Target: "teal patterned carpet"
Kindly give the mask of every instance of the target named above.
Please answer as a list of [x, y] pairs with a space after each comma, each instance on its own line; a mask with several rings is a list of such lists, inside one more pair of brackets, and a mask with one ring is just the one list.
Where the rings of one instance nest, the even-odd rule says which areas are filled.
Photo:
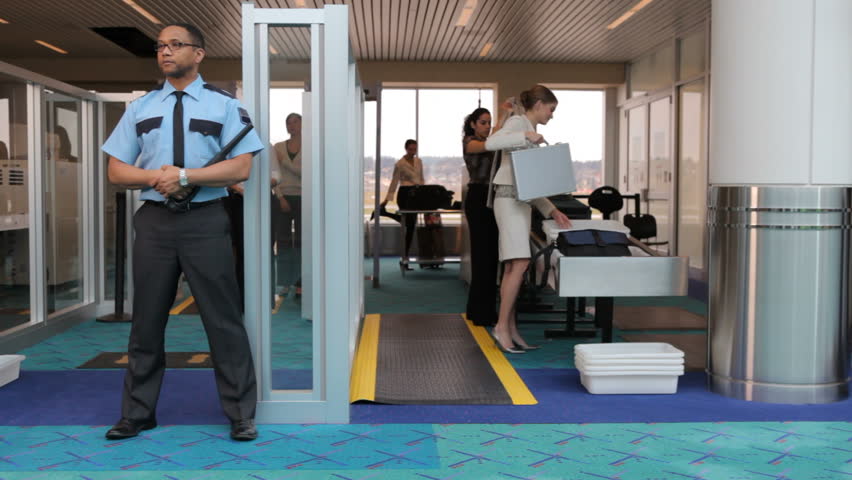
[[[229, 440], [226, 424], [208, 425], [163, 425], [137, 438], [119, 442], [104, 440], [106, 425], [0, 426], [0, 480], [46, 479], [76, 479], [83, 480], [138, 479], [188, 480], [193, 479], [447, 479], [684, 480], [745, 480], [749, 479], [802, 480], [852, 479], [852, 411], [844, 422], [776, 422], [540, 424], [533, 417], [521, 424], [504, 424], [499, 417], [486, 424], [435, 424], [391, 423], [340, 425], [261, 425], [259, 441], [242, 444]], [[402, 279], [394, 258], [382, 260], [382, 288], [366, 288], [368, 313], [462, 313], [466, 296], [455, 265], [439, 270], [415, 270]], [[125, 351], [129, 325], [98, 323], [91, 320], [25, 350], [24, 370], [70, 371], [102, 351]], [[299, 317], [299, 301], [290, 296], [273, 321], [274, 368], [311, 368], [311, 323]], [[541, 323], [523, 323], [522, 330], [529, 341], [544, 344], [540, 351], [508, 358], [516, 368], [572, 368], [573, 345], [580, 341], [564, 340], [544, 341]], [[198, 316], [178, 315], [171, 319], [167, 333], [167, 351], [205, 351], [208, 345]], [[704, 315], [705, 305], [689, 298], [617, 300], [619, 304], [674, 305]], [[4, 392], [0, 387], [0, 410]], [[538, 321], [541, 316], [523, 316]], [[570, 397], [563, 408], [571, 408]]]

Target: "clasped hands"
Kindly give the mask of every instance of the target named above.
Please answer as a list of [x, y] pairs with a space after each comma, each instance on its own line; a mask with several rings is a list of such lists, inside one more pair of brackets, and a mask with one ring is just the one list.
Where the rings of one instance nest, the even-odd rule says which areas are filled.
[[180, 186], [179, 171], [181, 169], [173, 165], [165, 165], [156, 171], [152, 171], [152, 178], [149, 182], [149, 186], [153, 188], [159, 193], [165, 197], [169, 197], [179, 201], [188, 195], [192, 188], [191, 186], [184, 187]]

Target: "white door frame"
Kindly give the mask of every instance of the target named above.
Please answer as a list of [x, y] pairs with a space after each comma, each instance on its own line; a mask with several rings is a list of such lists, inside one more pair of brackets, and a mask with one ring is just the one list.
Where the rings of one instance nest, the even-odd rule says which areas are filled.
[[265, 146], [269, 144], [269, 57], [268, 30], [270, 26], [309, 27], [311, 32], [311, 76], [310, 111], [305, 111], [303, 129], [308, 131], [309, 144], [303, 150], [311, 156], [302, 160], [311, 166], [303, 172], [303, 201], [311, 215], [303, 216], [310, 256], [302, 261], [310, 267], [309, 285], [304, 289], [312, 295], [310, 306], [313, 330], [313, 388], [309, 390], [273, 390], [271, 383], [271, 273], [269, 174], [270, 151], [268, 147], [255, 157], [245, 193], [245, 320], [253, 351], [258, 380], [258, 403], [257, 418], [260, 423], [349, 423], [349, 380], [361, 303], [357, 293], [363, 291], [363, 248], [355, 252], [357, 245], [363, 245], [363, 228], [361, 214], [354, 218], [352, 204], [356, 203], [360, 214], [362, 201], [352, 202], [362, 192], [363, 152], [351, 150], [361, 122], [355, 119], [361, 113], [361, 96], [348, 37], [349, 13], [346, 5], [327, 5], [322, 9], [257, 9], [253, 3], [243, 3], [243, 101]]

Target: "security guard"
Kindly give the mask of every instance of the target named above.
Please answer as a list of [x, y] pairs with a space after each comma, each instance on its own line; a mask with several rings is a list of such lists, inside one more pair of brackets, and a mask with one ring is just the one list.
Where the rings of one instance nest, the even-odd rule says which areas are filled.
[[[160, 32], [157, 42], [157, 62], [167, 81], [130, 105], [102, 149], [109, 155], [109, 179], [114, 184], [141, 190], [143, 205], [134, 216], [135, 243], [133, 252], [134, 284], [133, 322], [129, 342], [129, 365], [124, 384], [121, 420], [105, 434], [108, 439], [124, 439], [157, 426], [155, 412], [165, 366], [164, 333], [179, 276], [184, 273], [196, 299], [207, 335], [222, 406], [231, 423], [231, 437], [236, 440], [254, 440], [257, 436], [254, 419], [257, 398], [255, 373], [247, 335], [242, 321], [240, 299], [230, 238], [230, 223], [221, 199], [227, 195], [225, 187], [248, 179], [253, 155], [263, 148], [254, 129], [234, 147], [227, 160], [205, 167], [206, 163], [250, 121], [247, 114], [230, 94], [204, 82], [197, 70], [205, 55], [203, 35], [195, 26], [173, 23]], [[188, 189], [196, 185], [201, 187], [187, 212], [176, 213], [166, 208], [164, 202], [167, 197], [185, 197]]]

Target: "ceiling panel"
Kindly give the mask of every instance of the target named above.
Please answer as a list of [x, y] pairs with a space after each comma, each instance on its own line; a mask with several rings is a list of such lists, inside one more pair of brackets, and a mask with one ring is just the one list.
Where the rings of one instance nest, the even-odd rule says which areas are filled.
[[[710, 0], [655, 0], [615, 30], [607, 30], [606, 26], [639, 0], [479, 0], [467, 26], [458, 27], [454, 24], [466, 0], [305, 0], [307, 7], [317, 7], [323, 4], [346, 4], [351, 6], [350, 35], [356, 59], [372, 61], [514, 62], [596, 63], [629, 61], [678, 35], [703, 26], [710, 13]], [[20, 58], [58, 58], [62, 56], [34, 43], [37, 38], [54, 44], [68, 51], [71, 58], [129, 58], [133, 55], [90, 31], [92, 27], [135, 27], [154, 40], [160, 27], [133, 10], [121, 0], [28, 0], [23, 2], [2, 2], [0, 17], [12, 23], [0, 26], [0, 60]], [[135, 0], [163, 22], [187, 22], [197, 25], [206, 34], [208, 58], [239, 59], [241, 52], [240, 0], [214, 0], [178, 2], [171, 0]], [[270, 43], [281, 59], [296, 60], [307, 58], [310, 50], [310, 31], [278, 28], [271, 32]], [[261, 8], [295, 8], [297, 0], [255, 0]], [[478, 56], [485, 44], [490, 42], [495, 45], [485, 58]]]

